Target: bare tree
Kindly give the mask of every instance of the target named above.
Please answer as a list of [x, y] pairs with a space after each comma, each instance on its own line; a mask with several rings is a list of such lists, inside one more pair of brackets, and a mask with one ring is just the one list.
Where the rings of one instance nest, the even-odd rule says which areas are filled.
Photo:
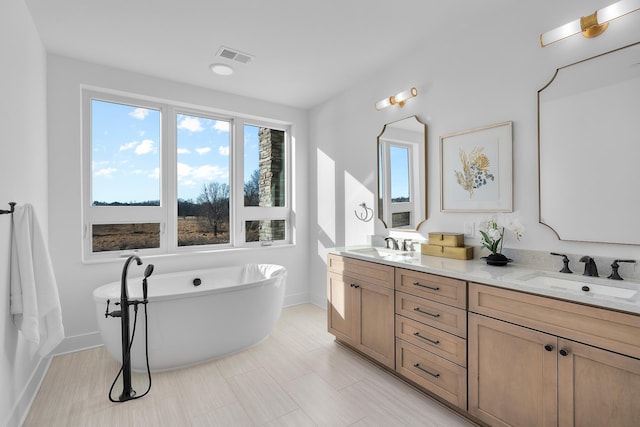
[[218, 235], [221, 224], [229, 222], [229, 185], [217, 182], [213, 182], [203, 185], [202, 192], [197, 201], [201, 205], [203, 216], [205, 216], [214, 234]]
[[244, 198], [245, 206], [259, 206], [259, 196], [260, 198], [259, 189], [259, 180], [260, 176], [259, 169], [255, 169], [251, 175], [249, 181], [245, 182], [244, 187]]

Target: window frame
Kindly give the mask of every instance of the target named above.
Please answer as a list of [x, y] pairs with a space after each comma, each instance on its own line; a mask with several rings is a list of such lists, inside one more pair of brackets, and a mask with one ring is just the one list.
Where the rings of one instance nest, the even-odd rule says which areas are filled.
[[[382, 184], [382, 197], [385, 208], [383, 221], [387, 224], [389, 228], [402, 229], [411, 229], [412, 225], [415, 220], [415, 183], [413, 178], [416, 167], [416, 155], [415, 144], [393, 139], [386, 138], [380, 140], [380, 149], [382, 160], [383, 169]], [[392, 197], [391, 158], [390, 151], [393, 146], [407, 149], [408, 159], [408, 169], [409, 201], [405, 202], [393, 202]], [[410, 216], [410, 224], [408, 225], [393, 227], [393, 214], [408, 212]]]
[[[119, 259], [134, 254], [148, 256], [226, 250], [241, 248], [254, 248], [295, 244], [295, 228], [290, 219], [293, 205], [292, 158], [292, 123], [218, 111], [214, 109], [131, 94], [86, 87], [81, 88], [81, 128], [82, 193], [81, 200], [83, 261], [90, 261]], [[92, 206], [92, 200], [92, 100], [96, 100], [158, 110], [160, 111], [160, 206]], [[178, 246], [177, 210], [178, 206], [177, 163], [177, 114], [184, 114], [210, 119], [230, 122], [229, 139], [229, 179], [230, 191], [229, 222], [230, 234], [229, 243], [186, 246]], [[285, 131], [285, 203], [283, 207], [256, 207], [244, 206], [244, 124]], [[95, 224], [144, 223], [147, 222], [160, 222], [160, 248], [93, 252], [92, 229]], [[246, 242], [245, 222], [254, 220], [286, 220], [285, 239], [280, 241], [262, 242]]]

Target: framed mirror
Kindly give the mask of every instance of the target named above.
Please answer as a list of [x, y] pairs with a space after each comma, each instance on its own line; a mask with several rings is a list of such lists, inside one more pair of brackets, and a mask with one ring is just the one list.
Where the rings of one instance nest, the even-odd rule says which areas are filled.
[[422, 123], [415, 115], [407, 118], [385, 125], [377, 139], [378, 153], [378, 217], [386, 227], [391, 229], [418, 230], [420, 226], [427, 218], [427, 182], [426, 175], [427, 151], [426, 124]]
[[551, 81], [538, 92], [539, 144], [539, 222], [551, 228], [561, 240], [639, 245], [640, 241], [640, 228], [637, 223], [640, 210], [640, 166], [640, 46], [639, 42], [622, 48], [557, 69]]

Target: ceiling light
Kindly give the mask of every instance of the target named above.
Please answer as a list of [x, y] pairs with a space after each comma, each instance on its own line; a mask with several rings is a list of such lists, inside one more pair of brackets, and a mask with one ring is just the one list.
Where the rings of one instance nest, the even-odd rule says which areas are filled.
[[566, 24], [544, 33], [540, 35], [540, 41], [542, 48], [550, 44], [578, 33], [582, 33], [585, 37], [590, 38], [597, 37], [607, 29], [609, 21], [640, 9], [640, 0], [623, 0], [598, 10], [590, 15], [582, 17]]
[[218, 75], [227, 76], [233, 74], [234, 71], [233, 68], [228, 65], [220, 63], [214, 63], [216, 64], [211, 64], [210, 67], [211, 71]]

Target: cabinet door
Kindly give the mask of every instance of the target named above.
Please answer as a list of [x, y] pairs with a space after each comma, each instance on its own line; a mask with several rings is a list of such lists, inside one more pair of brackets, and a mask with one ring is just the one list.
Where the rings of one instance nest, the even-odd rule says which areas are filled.
[[392, 369], [395, 369], [394, 322], [394, 289], [375, 285], [365, 282], [358, 282], [360, 309], [360, 317], [359, 350]]
[[640, 426], [640, 360], [628, 357], [568, 340], [559, 339], [558, 348], [560, 352], [558, 357], [559, 419], [559, 426]]
[[329, 272], [327, 276], [328, 322], [328, 332], [334, 335], [338, 339], [354, 346], [359, 342], [358, 331], [360, 314], [359, 309], [359, 302], [357, 298], [359, 293], [353, 280], [339, 274]]
[[557, 337], [494, 319], [470, 313], [469, 318], [468, 359], [469, 391], [469, 413], [493, 426], [557, 426]]

